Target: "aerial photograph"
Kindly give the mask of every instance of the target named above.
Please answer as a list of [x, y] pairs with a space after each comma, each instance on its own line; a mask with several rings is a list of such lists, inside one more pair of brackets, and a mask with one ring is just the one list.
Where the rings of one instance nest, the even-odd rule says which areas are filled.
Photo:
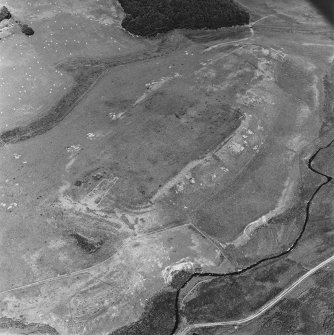
[[334, 335], [334, 0], [0, 0], [0, 335]]

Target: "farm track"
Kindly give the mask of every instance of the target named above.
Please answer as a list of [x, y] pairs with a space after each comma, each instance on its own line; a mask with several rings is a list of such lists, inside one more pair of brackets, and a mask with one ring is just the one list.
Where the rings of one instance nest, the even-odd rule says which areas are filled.
[[[261, 315], [286, 295], [280, 295], [286, 291], [286, 294], [292, 290], [288, 288], [275, 298], [273, 299], [274, 303], [269, 302], [262, 307], [263, 311], [260, 313], [256, 313], [255, 317], [250, 317], [243, 319], [233, 321], [225, 322], [210, 323], [197, 325], [198, 324], [189, 325], [183, 330], [179, 329], [181, 320], [180, 311], [181, 313], [180, 295], [181, 291], [195, 278], [208, 277], [218, 278], [236, 276], [247, 272], [266, 262], [276, 260], [288, 254], [295, 249], [303, 236], [308, 224], [310, 217], [310, 210], [314, 199], [321, 189], [332, 181], [332, 177], [321, 172], [313, 168], [312, 164], [314, 160], [321, 151], [327, 149], [334, 143], [334, 138], [328, 144], [320, 148], [312, 155], [308, 161], [308, 168], [313, 172], [327, 179], [317, 187], [308, 201], [305, 210], [306, 211], [304, 223], [298, 236], [292, 245], [286, 250], [280, 253], [260, 260], [240, 270], [224, 274], [214, 273], [209, 272], [205, 273], [198, 273], [200, 272], [193, 273], [177, 292], [175, 302], [175, 325], [170, 335], [186, 335], [187, 332], [195, 328], [210, 327], [209, 324], [213, 326], [221, 326], [225, 324], [233, 325], [247, 322]], [[326, 265], [333, 260], [334, 256], [333, 256], [319, 264], [314, 268], [307, 273], [313, 274], [312, 270], [316, 269], [317, 270]], [[304, 281], [304, 275], [295, 282], [295, 284]], [[281, 296], [281, 298], [277, 301], [274, 300]]]

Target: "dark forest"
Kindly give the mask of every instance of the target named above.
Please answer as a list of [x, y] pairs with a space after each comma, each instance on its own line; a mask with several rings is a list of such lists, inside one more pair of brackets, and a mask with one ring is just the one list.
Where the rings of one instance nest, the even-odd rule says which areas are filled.
[[119, 0], [126, 14], [122, 24], [123, 28], [133, 34], [148, 37], [155, 36], [160, 33], [165, 33], [174, 29], [199, 29], [203, 28], [212, 29], [217, 29], [221, 27], [228, 27], [245, 24], [249, 24], [249, 14], [245, 9], [231, 0]]

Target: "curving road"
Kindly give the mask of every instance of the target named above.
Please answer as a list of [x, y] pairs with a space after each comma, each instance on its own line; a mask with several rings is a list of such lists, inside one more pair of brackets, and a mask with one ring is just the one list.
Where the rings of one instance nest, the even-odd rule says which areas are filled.
[[242, 319], [228, 321], [205, 323], [199, 323], [188, 326], [176, 334], [179, 335], [186, 335], [190, 331], [200, 328], [214, 327], [216, 326], [239, 325], [248, 322], [262, 315], [269, 309], [275, 305], [281, 300], [289, 293], [300, 284], [320, 269], [324, 267], [330, 263], [334, 261], [334, 255], [333, 255], [322, 262], [307, 272], [302, 276], [273, 299], [264, 305], [258, 310], [254, 313], [247, 317]]

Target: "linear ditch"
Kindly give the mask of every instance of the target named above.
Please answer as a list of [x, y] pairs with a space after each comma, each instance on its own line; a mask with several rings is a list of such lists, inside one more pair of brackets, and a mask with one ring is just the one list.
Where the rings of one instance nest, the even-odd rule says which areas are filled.
[[180, 315], [181, 310], [180, 305], [180, 294], [182, 290], [189, 284], [191, 280], [195, 278], [207, 277], [222, 278], [220, 277], [236, 276], [244, 273], [266, 262], [278, 259], [288, 254], [293, 250], [294, 250], [303, 236], [310, 218], [310, 209], [313, 201], [316, 196], [322, 188], [324, 186], [331, 182], [333, 178], [317, 170], [312, 167], [312, 163], [320, 151], [324, 150], [328, 148], [334, 143], [334, 138], [325, 146], [320, 148], [312, 155], [308, 161], [308, 168], [313, 172], [321, 176], [326, 178], [326, 181], [319, 185], [314, 192], [308, 201], [305, 208], [306, 214], [303, 226], [298, 236], [292, 245], [286, 250], [276, 255], [271, 256], [258, 261], [240, 270], [239, 270], [225, 274], [206, 272], [201, 273], [197, 272], [193, 273], [187, 280], [178, 290], [176, 294], [175, 303], [175, 322], [174, 327], [170, 335], [176, 335], [179, 327], [181, 318]]
[[[74, 78], [74, 83], [70, 90], [58, 101], [56, 105], [50, 108], [45, 114], [26, 125], [18, 126], [0, 133], [0, 147], [10, 144], [14, 144], [20, 142], [42, 135], [57, 126], [78, 104], [94, 87], [100, 80], [106, 72], [112, 68], [132, 63], [151, 60], [166, 55], [169, 51], [156, 52], [158, 51], [151, 50], [144, 52], [139, 52], [132, 54], [122, 56], [95, 60], [95, 59], [77, 57], [55, 65], [57, 69], [67, 73]], [[73, 74], [71, 72], [78, 69], [79, 73]], [[68, 65], [71, 69], [66, 69]]]

